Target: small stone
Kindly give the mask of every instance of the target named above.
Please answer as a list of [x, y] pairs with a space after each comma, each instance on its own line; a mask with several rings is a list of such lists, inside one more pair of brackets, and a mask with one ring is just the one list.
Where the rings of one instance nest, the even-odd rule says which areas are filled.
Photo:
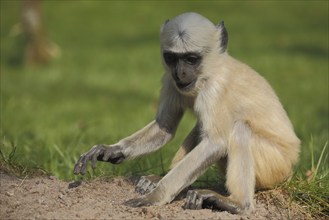
[[142, 209], [142, 213], [144, 214], [148, 214], [148, 209], [144, 207]]
[[66, 195], [66, 193], [65, 189], [59, 189], [59, 191], [62, 195]]
[[5, 194], [10, 197], [14, 196], [14, 191], [7, 191]]
[[6, 213], [10, 213], [14, 212], [14, 209], [8, 209], [7, 208]]
[[55, 176], [49, 176], [48, 179], [53, 180], [57, 179], [56, 178]]

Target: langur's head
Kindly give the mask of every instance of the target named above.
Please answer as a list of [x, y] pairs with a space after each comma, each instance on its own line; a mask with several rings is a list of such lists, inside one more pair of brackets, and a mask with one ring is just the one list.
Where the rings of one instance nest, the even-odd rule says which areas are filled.
[[163, 61], [166, 72], [171, 74], [178, 90], [183, 93], [189, 93], [194, 91], [200, 74], [202, 73], [202, 62], [211, 54], [221, 54], [226, 52], [228, 37], [223, 21], [217, 25], [215, 25], [203, 16], [195, 13], [185, 13], [165, 22], [161, 28], [160, 38]]

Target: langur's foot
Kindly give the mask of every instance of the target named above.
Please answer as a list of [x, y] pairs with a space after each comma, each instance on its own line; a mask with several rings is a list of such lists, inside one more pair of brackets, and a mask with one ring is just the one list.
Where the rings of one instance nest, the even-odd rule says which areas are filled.
[[240, 205], [234, 202], [227, 197], [225, 197], [217, 193], [210, 190], [188, 190], [186, 198], [186, 202], [184, 206], [185, 209], [199, 209], [206, 208], [210, 209], [223, 211], [227, 211], [233, 214], [237, 214], [242, 212], [243, 209], [242, 209]]

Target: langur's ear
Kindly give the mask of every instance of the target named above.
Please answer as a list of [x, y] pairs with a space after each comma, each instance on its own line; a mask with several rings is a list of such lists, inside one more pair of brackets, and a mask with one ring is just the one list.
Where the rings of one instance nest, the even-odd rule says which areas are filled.
[[220, 34], [220, 53], [224, 53], [227, 49], [228, 43], [228, 33], [225, 27], [224, 22], [225, 21], [221, 21], [220, 23], [216, 25], [217, 28]]
[[169, 21], [169, 19], [167, 19], [161, 27], [160, 30], [160, 32], [161, 34], [165, 26]]

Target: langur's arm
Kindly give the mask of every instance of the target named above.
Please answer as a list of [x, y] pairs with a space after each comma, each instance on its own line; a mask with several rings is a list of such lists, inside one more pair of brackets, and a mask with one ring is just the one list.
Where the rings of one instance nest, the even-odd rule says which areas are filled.
[[[196, 125], [186, 138], [172, 161], [170, 168], [171, 169], [173, 169], [184, 157], [198, 145], [201, 140], [200, 135], [200, 125], [198, 122]], [[155, 188], [156, 188], [156, 184], [162, 179], [160, 177], [154, 176], [150, 175], [152, 176], [145, 176], [141, 177], [136, 186], [136, 191], [143, 195], [150, 192]]]
[[131, 159], [136, 157], [142, 155], [156, 151], [170, 140], [171, 140], [174, 135], [179, 122], [184, 112], [179, 100], [178, 94], [174, 93], [170, 91], [170, 86], [167, 82], [164, 86], [159, 108], [156, 119], [143, 128], [132, 135], [127, 137], [112, 145], [95, 145], [87, 152], [81, 155], [74, 168], [74, 174], [85, 174], [89, 160], [91, 161], [93, 170], [96, 166], [96, 161], [103, 161], [118, 164], [125, 160]]
[[161, 205], [170, 202], [185, 188], [191, 184], [212, 164], [216, 161], [224, 154], [225, 148], [222, 144], [216, 144], [205, 138], [172, 169], [165, 177], [163, 177], [154, 190], [142, 197], [130, 200], [125, 203], [126, 205], [135, 207], [154, 204]]

